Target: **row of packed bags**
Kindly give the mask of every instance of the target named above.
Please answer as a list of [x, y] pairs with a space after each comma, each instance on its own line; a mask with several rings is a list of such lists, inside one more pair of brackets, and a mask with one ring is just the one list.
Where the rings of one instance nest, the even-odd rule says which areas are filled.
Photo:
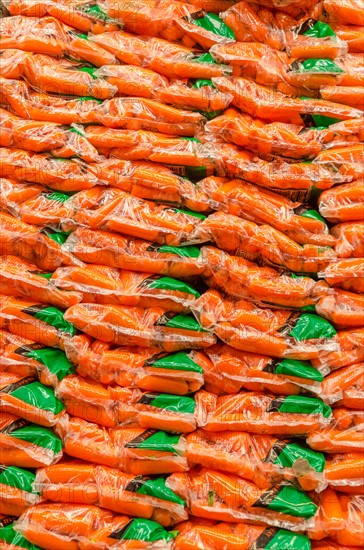
[[[66, 343], [66, 354], [60, 349], [40, 344], [2, 329], [0, 333], [3, 362], [1, 369], [5, 376], [14, 376], [21, 380], [38, 378], [44, 385], [56, 387], [66, 377], [76, 370], [79, 375], [104, 384], [116, 384], [122, 387], [134, 386], [141, 390], [184, 395], [196, 392], [204, 384], [206, 389], [216, 394], [236, 393], [244, 389], [255, 391], [267, 391], [280, 395], [311, 394], [319, 396], [326, 402], [360, 410], [362, 403], [361, 357], [354, 357], [352, 363], [337, 369], [324, 379], [328, 367], [314, 368], [309, 362], [287, 359], [276, 359], [255, 353], [241, 351], [220, 343], [207, 349], [204, 353], [194, 350], [169, 354], [161, 352], [157, 348], [117, 347], [79, 334]], [[47, 314], [46, 308], [34, 310], [35, 314]], [[17, 304], [25, 309], [28, 303], [19, 299]]]

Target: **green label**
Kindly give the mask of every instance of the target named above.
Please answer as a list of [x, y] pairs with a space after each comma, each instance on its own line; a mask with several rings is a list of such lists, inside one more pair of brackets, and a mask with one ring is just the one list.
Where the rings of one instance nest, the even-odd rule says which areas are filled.
[[86, 6], [82, 6], [82, 5], [77, 7], [77, 10], [87, 14], [88, 15], [97, 20], [108, 23], [109, 22], [116, 23], [117, 21], [108, 16], [97, 4], [89, 5], [88, 3]]
[[125, 488], [126, 491], [134, 492], [145, 495], [175, 503], [185, 506], [184, 500], [179, 497], [179, 496], [166, 486], [165, 478], [159, 478], [151, 480], [142, 476], [139, 476], [127, 484]]
[[200, 255], [200, 250], [198, 247], [194, 246], [178, 247], [165, 245], [161, 245], [163, 246], [151, 244], [147, 249], [147, 251], [153, 251], [163, 253], [173, 254], [177, 255], [181, 257], [192, 258], [198, 258]]
[[10, 544], [12, 548], [20, 547], [29, 550], [42, 550], [41, 548], [33, 544], [28, 541], [22, 536], [13, 529], [13, 524], [11, 524], [0, 528], [0, 539]]
[[309, 362], [302, 361], [290, 359], [285, 359], [275, 364], [273, 373], [304, 378], [320, 382], [323, 380], [323, 376], [318, 370], [311, 366]]
[[58, 400], [53, 391], [50, 387], [45, 386], [39, 382], [35, 381], [23, 386], [22, 386], [11, 392], [11, 395], [22, 401], [40, 409], [51, 412], [56, 415], [65, 409], [65, 407], [59, 399]]
[[305, 340], [323, 338], [333, 338], [337, 333], [333, 326], [326, 320], [317, 315], [309, 313], [302, 313], [288, 335], [299, 341]]
[[95, 79], [99, 78], [95, 75], [95, 73], [97, 70], [97, 68], [93, 67], [89, 67], [85, 66], [87, 67], [82, 67], [77, 69], [78, 71], [87, 73], [88, 74], [94, 79]]
[[278, 440], [272, 447], [269, 452], [265, 462], [271, 462], [284, 468], [292, 468], [297, 460], [306, 460], [311, 468], [312, 468], [318, 472], [323, 472], [325, 465], [325, 458], [323, 454], [312, 450], [307, 446], [306, 447], [295, 443], [282, 440]]
[[166, 369], [176, 370], [197, 372], [203, 374], [203, 369], [189, 357], [187, 353], [183, 352], [179, 352], [172, 355], [165, 356], [154, 361], [153, 357], [149, 359], [145, 362], [145, 366], [151, 366]]
[[266, 412], [276, 412], [296, 414], [320, 414], [327, 418], [331, 416], [332, 412], [331, 408], [321, 400], [317, 398], [294, 395], [273, 399]]
[[193, 82], [192, 86], [198, 89], [202, 88], [203, 87], [212, 87], [216, 89], [216, 87], [213, 83], [212, 80], [206, 79], [195, 79]]
[[250, 550], [311, 550], [311, 545], [310, 540], [304, 535], [295, 533], [281, 529], [271, 527], [267, 527], [263, 532], [254, 542]]
[[52, 306], [46, 307], [42, 305], [35, 305], [22, 309], [23, 312], [36, 318], [58, 329], [63, 332], [68, 333], [72, 336], [76, 335], [75, 334], [75, 329], [73, 325], [64, 319], [64, 314], [57, 308]]
[[[200, 297], [200, 293], [199, 293], [188, 284], [178, 280], [168, 277], [160, 277], [147, 284], [148, 288], [153, 288], [165, 290], [177, 291], [183, 293], [190, 294], [198, 298]], [[146, 281], [150, 281], [149, 277]]]
[[148, 429], [134, 439], [125, 444], [125, 448], [135, 448], [156, 451], [173, 453], [178, 455], [177, 447], [181, 436], [161, 431], [156, 431], [152, 429]]
[[309, 209], [299, 215], [302, 215], [300, 216], [305, 217], [318, 220], [326, 224], [326, 222], [325, 220], [320, 214], [317, 210], [311, 209]]
[[301, 62], [295, 61], [291, 66], [291, 70], [302, 72], [321, 73], [337, 74], [345, 72], [335, 62], [330, 59], [326, 58], [317, 59], [316, 57], [311, 59], [307, 59]]
[[19, 439], [50, 450], [56, 454], [62, 452], [62, 442], [60, 438], [50, 429], [40, 426], [34, 424], [30, 424], [25, 427], [12, 431], [9, 435], [17, 439]]
[[170, 312], [163, 315], [156, 321], [155, 326], [166, 326], [171, 328], [202, 332], [207, 332], [200, 325], [194, 317], [185, 315], [181, 315], [171, 312]]
[[37, 494], [33, 489], [33, 484], [35, 480], [35, 474], [29, 471], [13, 466], [4, 466], [0, 465], [0, 484], [11, 486], [27, 492]]
[[121, 540], [134, 540], [147, 541], [151, 543], [162, 540], [166, 542], [171, 541], [173, 537], [161, 526], [157, 523], [153, 521], [139, 518], [135, 518], [130, 520], [124, 527], [110, 534], [109, 538]]
[[46, 232], [45, 234], [51, 239], [55, 242], [60, 245], [63, 245], [66, 241], [70, 233], [68, 232]]
[[194, 414], [196, 404], [195, 400], [189, 397], [182, 396], [178, 396], [167, 394], [147, 393], [142, 396], [137, 403], [139, 404], [143, 404], [152, 406], [173, 412], [177, 413], [190, 414]]
[[66, 356], [64, 352], [58, 349], [54, 348], [44, 348], [32, 350], [27, 353], [27, 356], [38, 361], [46, 366], [53, 375], [54, 373], [59, 381], [60, 381], [68, 375], [73, 373], [75, 369], [73, 367]]
[[49, 200], [53, 200], [58, 202], [63, 203], [70, 199], [70, 196], [59, 192], [53, 192], [51, 193], [42, 193], [42, 196], [48, 199]]
[[284, 485], [266, 506], [269, 510], [273, 510], [285, 514], [297, 517], [310, 518], [315, 515], [317, 508], [316, 504], [303, 492], [290, 485]]
[[336, 36], [335, 32], [332, 29], [328, 24], [320, 21], [312, 20], [314, 19], [310, 19], [302, 25], [301, 30], [299, 34], [306, 36], [318, 38], [322, 38], [330, 36]]
[[207, 177], [207, 172], [206, 167], [202, 166], [186, 166], [185, 169], [185, 176], [191, 180], [192, 182], [196, 182]]
[[96, 102], [100, 104], [103, 103], [103, 100], [97, 99], [91, 96], [84, 96], [76, 98], [77, 101], [91, 101]]
[[174, 208], [173, 211], [198, 218], [202, 220], [206, 220], [206, 216], [202, 214], [189, 210], [184, 210], [176, 208]]
[[88, 40], [88, 36], [85, 34], [81, 33], [77, 33], [77, 36], [82, 39]]
[[207, 13], [202, 17], [198, 17], [201, 12], [197, 12], [197, 19], [192, 14], [193, 23], [198, 26], [208, 31], [220, 36], [228, 38], [235, 41], [235, 34], [216, 14], [212, 13]]
[[216, 64], [215, 60], [213, 58], [210, 53], [205, 53], [197, 57], [193, 60], [194, 62], [203, 63]]

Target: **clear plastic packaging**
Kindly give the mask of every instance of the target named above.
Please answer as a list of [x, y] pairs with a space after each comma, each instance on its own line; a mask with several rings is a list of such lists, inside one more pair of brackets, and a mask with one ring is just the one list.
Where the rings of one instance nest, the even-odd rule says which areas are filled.
[[318, 272], [318, 278], [324, 278], [327, 283], [333, 286], [338, 286], [346, 290], [356, 293], [364, 293], [364, 258], [352, 258], [348, 259], [341, 259], [328, 265], [322, 270]]
[[[0, 476], [0, 514], [7, 514], [13, 516], [20, 516], [28, 507], [33, 506], [39, 503], [43, 500], [40, 494], [32, 487], [35, 480], [35, 473], [13, 466], [2, 466]], [[1, 517], [0, 520], [0, 540], [4, 525], [1, 525]]]
[[349, 365], [364, 361], [364, 353], [363, 349], [364, 339], [364, 328], [357, 328], [350, 330], [343, 330], [338, 332], [337, 337], [340, 348], [336, 351], [325, 353], [313, 360], [313, 365], [319, 369], [328, 367], [332, 370]]
[[181, 352], [173, 354], [160, 353], [157, 348], [139, 348], [127, 346], [117, 347], [97, 340], [93, 341], [84, 335], [78, 335], [67, 343], [66, 349], [69, 359], [77, 365], [77, 373], [83, 376], [104, 384], [116, 384], [123, 387], [134, 386], [143, 390], [180, 395], [190, 394], [201, 388], [204, 379], [203, 375], [205, 370], [209, 365], [209, 359], [199, 351]]
[[364, 412], [342, 408], [333, 409], [333, 415], [330, 425], [322, 428], [316, 431], [312, 431], [307, 438], [307, 442], [311, 448], [320, 451], [324, 451], [330, 453], [353, 453], [358, 452], [362, 445], [364, 434]]
[[185, 500], [190, 513], [195, 516], [220, 521], [232, 521], [238, 523], [242, 521], [257, 522], [263, 522], [273, 526], [294, 531], [302, 531], [313, 523], [313, 517], [317, 511], [317, 507], [308, 495], [288, 483], [280, 484], [268, 489], [259, 488], [251, 482], [232, 474], [227, 474], [205, 468], [198, 470], [191, 470], [187, 473], [172, 474], [167, 481], [167, 485]]
[[219, 431], [245, 431], [255, 434], [267, 434], [283, 436], [297, 436], [309, 434], [329, 425], [332, 418], [332, 412], [330, 407], [318, 398], [293, 395], [278, 397], [273, 395], [256, 392], [243, 392], [231, 395], [219, 396], [200, 390], [196, 395], [196, 401], [198, 406], [199, 426], [210, 432]]
[[331, 234], [337, 239], [337, 243], [335, 245], [335, 250], [338, 256], [346, 258], [350, 257], [363, 258], [364, 256], [364, 223], [360, 221], [356, 222], [346, 222], [335, 225], [331, 230]]
[[357, 410], [364, 409], [364, 383], [362, 375], [362, 371], [364, 363], [356, 363], [336, 370], [328, 376], [325, 379], [322, 383], [322, 396], [325, 401], [329, 403], [333, 403], [339, 401], [339, 405]]
[[332, 294], [324, 296], [319, 300], [315, 307], [318, 314], [332, 322], [337, 328], [344, 329], [359, 327], [363, 325], [363, 318], [364, 296], [356, 293], [346, 291], [335, 287]]
[[55, 428], [56, 433], [62, 438], [65, 451], [69, 456], [118, 469], [136, 475], [150, 475], [167, 474], [173, 472], [182, 472], [188, 469], [187, 461], [184, 455], [186, 442], [183, 436], [150, 429], [138, 428], [122, 428], [108, 429], [75, 417], [64, 415]]
[[364, 182], [360, 180], [335, 187], [332, 189], [324, 191], [320, 196], [318, 202], [320, 214], [333, 223], [352, 221], [361, 221], [363, 217], [364, 201]]
[[22, 468], [36, 468], [49, 465], [59, 461], [62, 455], [62, 443], [60, 439], [51, 429], [31, 423], [21, 418], [9, 413], [0, 413], [0, 451], [1, 463], [7, 466], [14, 466]]
[[160, 477], [153, 479], [143, 476], [136, 477], [132, 474], [123, 473], [119, 470], [74, 460], [67, 462], [63, 462], [37, 471], [36, 479], [34, 485], [41, 495], [47, 500], [58, 502], [86, 504], [96, 505], [120, 514], [126, 514], [158, 522], [165, 527], [170, 527], [177, 523], [186, 520], [188, 516], [184, 508], [184, 501], [166, 486], [166, 480]]

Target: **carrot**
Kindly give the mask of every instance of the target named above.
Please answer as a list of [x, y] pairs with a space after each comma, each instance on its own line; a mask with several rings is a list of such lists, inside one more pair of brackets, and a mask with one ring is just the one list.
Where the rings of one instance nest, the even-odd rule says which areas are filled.
[[364, 95], [362, 87], [358, 86], [323, 86], [320, 90], [321, 97], [327, 101], [334, 102], [348, 106], [353, 108], [363, 110], [364, 106]]
[[[28, 471], [12, 466], [3, 467], [0, 476], [0, 486], [1, 490], [0, 499], [0, 514], [5, 514], [15, 516], [20, 516], [29, 507], [35, 505], [40, 502], [42, 502], [42, 498], [34, 489], [32, 485], [35, 480], [35, 475]], [[1, 530], [0, 532], [0, 540], [1, 538]]]
[[307, 438], [307, 442], [312, 449], [333, 453], [347, 453], [356, 452], [360, 447], [363, 436], [364, 421], [363, 412], [342, 408], [338, 408], [333, 410], [333, 418], [330, 425], [319, 430], [310, 433]]
[[330, 285], [342, 287], [346, 290], [359, 293], [364, 293], [364, 266], [362, 258], [351, 258], [349, 259], [341, 259], [325, 267], [326, 268], [318, 273], [318, 278], [324, 278]]
[[362, 350], [362, 345], [364, 334], [364, 330], [361, 328], [357, 328], [350, 330], [345, 330], [339, 331], [337, 336], [340, 346], [340, 351], [331, 352], [313, 360], [313, 365], [319, 368], [328, 367], [332, 370], [359, 362], [364, 361], [364, 354]]
[[321, 297], [316, 306], [316, 311], [323, 317], [327, 319], [340, 329], [359, 327], [362, 325], [362, 314], [364, 303], [364, 298], [362, 295], [342, 290], [338, 288], [334, 288], [332, 294]]
[[345, 184], [323, 192], [320, 196], [318, 204], [320, 213], [331, 222], [334, 223], [350, 221], [361, 221], [362, 217], [362, 212], [364, 205], [364, 193], [363, 182], [359, 180], [354, 182]]
[[337, 238], [337, 243], [335, 246], [335, 250], [339, 257], [364, 257], [364, 226], [363, 222], [346, 222], [335, 225], [331, 230], [331, 234]]

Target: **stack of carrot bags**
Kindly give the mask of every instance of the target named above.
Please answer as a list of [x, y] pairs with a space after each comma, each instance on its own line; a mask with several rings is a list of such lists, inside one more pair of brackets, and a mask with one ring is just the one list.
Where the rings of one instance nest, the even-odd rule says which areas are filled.
[[52, 0], [2, 0], [0, 26], [0, 350], [0, 549], [5, 550], [97, 550], [120, 549], [200, 550], [358, 550], [364, 546], [364, 16], [362, 0]]

